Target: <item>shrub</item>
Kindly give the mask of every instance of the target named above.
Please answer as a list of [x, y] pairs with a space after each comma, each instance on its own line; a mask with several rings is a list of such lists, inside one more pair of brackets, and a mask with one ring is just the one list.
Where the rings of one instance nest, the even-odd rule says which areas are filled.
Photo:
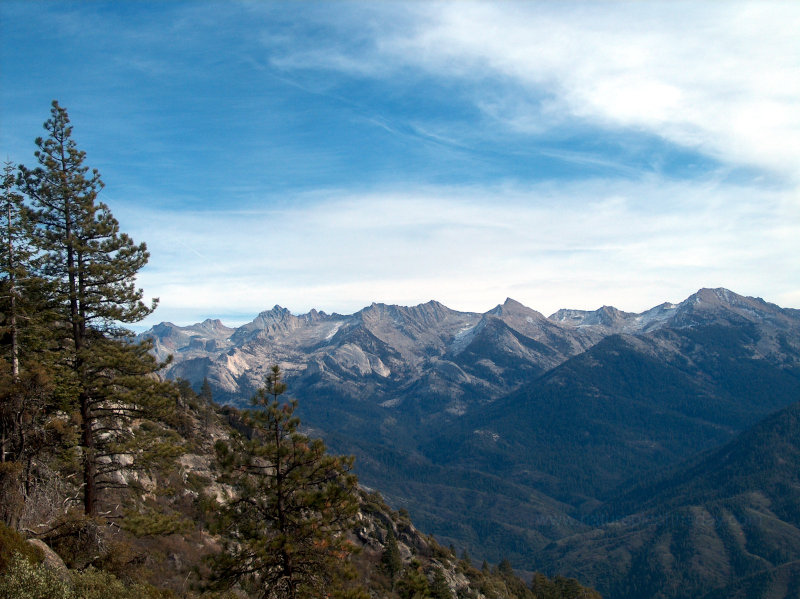
[[160, 599], [175, 596], [171, 593], [159, 590], [149, 585], [137, 584], [127, 586], [111, 573], [90, 567], [80, 572], [74, 572], [72, 576], [74, 587], [78, 597], [82, 599], [106, 599], [110, 598], [119, 599]]
[[[42, 564], [35, 564], [21, 554], [17, 552], [12, 557], [5, 571], [0, 577], [0, 599], [79, 599], [68, 583], [61, 579]], [[110, 595], [102, 595], [107, 598]]]

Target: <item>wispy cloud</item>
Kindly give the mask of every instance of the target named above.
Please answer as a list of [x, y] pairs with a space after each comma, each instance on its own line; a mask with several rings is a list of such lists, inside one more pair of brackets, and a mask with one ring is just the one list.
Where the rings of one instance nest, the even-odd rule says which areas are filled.
[[800, 93], [800, 45], [796, 44], [800, 21], [800, 4], [788, 2], [630, 3], [537, 2], [521, 3], [446, 2], [411, 6], [404, 29], [390, 25], [377, 32], [369, 53], [352, 54], [350, 48], [333, 45], [282, 57], [278, 63], [287, 68], [320, 68], [344, 70], [362, 76], [396, 78], [404, 68], [421, 69], [440, 79], [468, 81], [474, 102], [488, 117], [510, 129], [536, 134], [577, 120], [608, 128], [630, 128], [649, 132], [681, 146], [695, 148], [723, 161], [761, 167], [795, 179], [800, 169], [800, 113], [795, 106]]
[[338, 194], [338, 199], [281, 211], [164, 214], [157, 212], [134, 219], [150, 241], [154, 264], [140, 276], [145, 288], [159, 290], [163, 307], [154, 319], [185, 321], [213, 315], [240, 314], [248, 318], [278, 302], [298, 312], [310, 309], [354, 311], [373, 301], [410, 304], [436, 299], [460, 310], [486, 310], [509, 295], [545, 313], [564, 307], [594, 308], [610, 303], [627, 310], [641, 310], [665, 300], [678, 300], [702, 286], [722, 285], [744, 293], [763, 294], [775, 302], [798, 301], [793, 285], [772, 279], [767, 273], [795, 270], [794, 259], [800, 249], [800, 209], [783, 193], [709, 183], [700, 185], [654, 180], [646, 182], [610, 185], [602, 181], [557, 186], [546, 185], [523, 188], [431, 188], [359, 195]]

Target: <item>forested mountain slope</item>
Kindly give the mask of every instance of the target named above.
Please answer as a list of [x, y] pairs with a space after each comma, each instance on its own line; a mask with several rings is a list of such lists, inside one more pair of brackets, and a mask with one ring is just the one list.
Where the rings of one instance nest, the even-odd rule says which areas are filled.
[[542, 552], [535, 564], [549, 572], [568, 572], [596, 585], [606, 597], [624, 599], [638, 597], [686, 598], [701, 597], [797, 597], [800, 574], [800, 402], [769, 417], [720, 448], [708, 451], [652, 480], [621, 491], [591, 515], [597, 523], [605, 523], [594, 530], [555, 542]]

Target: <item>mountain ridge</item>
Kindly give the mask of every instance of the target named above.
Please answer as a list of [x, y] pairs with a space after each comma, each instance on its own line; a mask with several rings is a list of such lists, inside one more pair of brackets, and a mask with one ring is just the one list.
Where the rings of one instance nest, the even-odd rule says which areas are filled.
[[279, 363], [299, 404], [300, 418], [337, 452], [354, 454], [361, 481], [381, 491], [392, 506], [406, 508], [423, 528], [493, 562], [507, 556], [517, 568], [526, 568], [545, 545], [587, 530], [586, 519], [629, 479], [648, 477], [700, 452], [723, 444], [770, 413], [800, 397], [800, 312], [722, 289], [703, 289], [676, 304], [666, 302], [636, 315], [605, 306], [593, 312], [560, 310], [548, 318], [510, 298], [484, 313], [459, 312], [434, 301], [409, 307], [374, 303], [349, 316], [314, 311], [298, 316], [277, 305], [238, 330], [206, 322], [182, 328], [163, 323], [147, 332], [159, 357], [175, 354], [166, 376], [188, 380], [196, 389], [208, 379], [217, 401], [242, 405], [262, 382], [266, 368]]

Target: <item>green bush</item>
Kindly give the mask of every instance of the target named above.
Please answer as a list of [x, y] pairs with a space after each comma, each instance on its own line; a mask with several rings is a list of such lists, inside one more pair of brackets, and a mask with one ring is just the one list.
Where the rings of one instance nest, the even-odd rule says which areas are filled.
[[163, 592], [148, 585], [136, 584], [127, 586], [111, 573], [90, 567], [83, 571], [72, 573], [72, 578], [77, 596], [81, 599], [160, 599], [173, 596], [168, 592]]
[[[79, 599], [69, 584], [43, 565], [33, 563], [19, 553], [14, 553], [9, 562], [8, 566], [0, 577], [0, 599]], [[114, 595], [101, 595], [107, 597]]]

